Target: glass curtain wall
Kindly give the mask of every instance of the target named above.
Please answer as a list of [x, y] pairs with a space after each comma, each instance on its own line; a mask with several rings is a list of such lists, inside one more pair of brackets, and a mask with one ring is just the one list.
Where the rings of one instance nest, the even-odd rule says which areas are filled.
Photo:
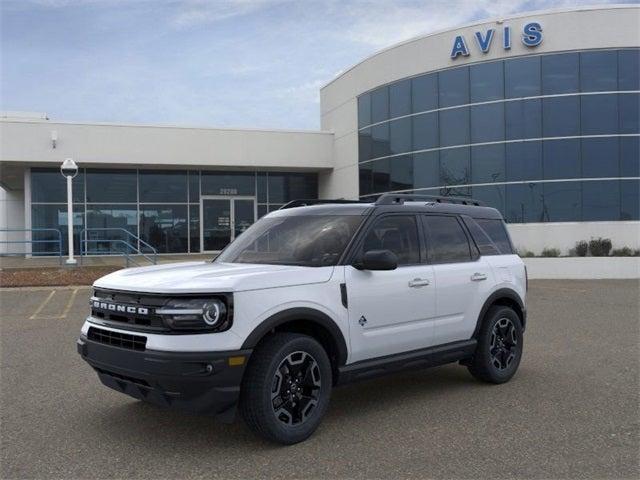
[[620, 49], [537, 55], [482, 63], [430, 73], [380, 87], [358, 97], [360, 196], [365, 197], [387, 192], [412, 192], [428, 194], [473, 196], [499, 209], [508, 221], [515, 223], [638, 219], [640, 172], [639, 140], [640, 82], [640, 49]]
[[[136, 237], [152, 246], [160, 253], [196, 253], [201, 251], [200, 238], [200, 195], [249, 196], [257, 199], [258, 218], [291, 200], [300, 198], [313, 199], [318, 195], [317, 173], [279, 172], [232, 172], [184, 170], [81, 169], [73, 181], [74, 217], [74, 249], [92, 254], [108, 254], [125, 250], [129, 246], [138, 248]], [[67, 253], [66, 182], [57, 169], [33, 168], [31, 172], [32, 205], [31, 210], [33, 228], [53, 228], [62, 231], [63, 253]], [[57, 253], [57, 245], [52, 243], [35, 243], [32, 253], [49, 255]], [[56, 232], [36, 232], [33, 236], [34, 240], [57, 240]], [[85, 239], [80, 245], [81, 231], [86, 228]], [[139, 245], [144, 252], [145, 244]]]

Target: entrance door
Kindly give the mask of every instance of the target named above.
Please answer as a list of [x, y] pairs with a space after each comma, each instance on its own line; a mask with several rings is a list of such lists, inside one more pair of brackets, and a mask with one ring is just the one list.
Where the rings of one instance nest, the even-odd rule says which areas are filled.
[[201, 201], [201, 239], [203, 252], [217, 252], [223, 249], [254, 222], [256, 217], [254, 197], [236, 197], [202, 196]]

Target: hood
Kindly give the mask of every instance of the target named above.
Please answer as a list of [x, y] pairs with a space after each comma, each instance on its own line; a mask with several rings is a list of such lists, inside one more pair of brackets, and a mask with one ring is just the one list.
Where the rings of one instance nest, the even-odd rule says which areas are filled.
[[334, 267], [320, 267], [316, 268], [295, 266], [219, 263], [203, 262], [185, 262], [125, 269], [114, 272], [99, 279], [94, 283], [94, 287], [110, 289], [150, 293], [202, 293], [243, 291], [327, 282], [331, 277]]

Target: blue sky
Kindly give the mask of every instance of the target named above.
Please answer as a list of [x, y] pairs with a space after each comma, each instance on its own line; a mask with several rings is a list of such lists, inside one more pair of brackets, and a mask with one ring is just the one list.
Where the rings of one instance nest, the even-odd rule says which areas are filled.
[[45, 112], [55, 120], [272, 128], [311, 129], [319, 128], [319, 87], [343, 70], [385, 46], [418, 35], [481, 19], [525, 11], [593, 3], [573, 0], [433, 0], [429, 1], [337, 0], [1, 0], [1, 75], [0, 110]]

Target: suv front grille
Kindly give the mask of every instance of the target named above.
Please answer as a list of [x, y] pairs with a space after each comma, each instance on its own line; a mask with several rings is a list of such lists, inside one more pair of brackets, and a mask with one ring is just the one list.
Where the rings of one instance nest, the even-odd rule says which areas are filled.
[[127, 349], [139, 351], [144, 351], [146, 348], [146, 344], [147, 338], [143, 336], [127, 334], [101, 329], [94, 327], [90, 327], [88, 333], [88, 339], [100, 343]]
[[[118, 292], [99, 290], [95, 290], [94, 296], [91, 302], [91, 316], [98, 319], [117, 324], [128, 325], [137, 329], [153, 331], [167, 331], [168, 329], [164, 323], [162, 317], [154, 313], [155, 309], [161, 307], [167, 300], [167, 298], [126, 292]], [[116, 305], [121, 309], [115, 310]], [[119, 325], [112, 325], [119, 328]]]

